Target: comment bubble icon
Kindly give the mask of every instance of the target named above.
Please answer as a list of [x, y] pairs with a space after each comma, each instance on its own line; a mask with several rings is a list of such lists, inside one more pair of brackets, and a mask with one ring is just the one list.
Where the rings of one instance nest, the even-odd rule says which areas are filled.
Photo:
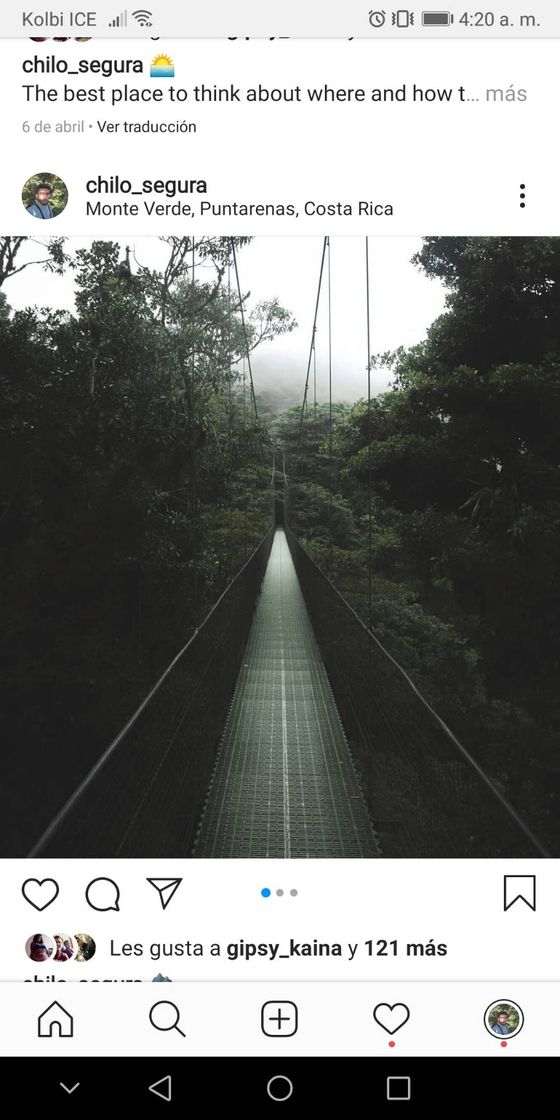
[[95, 910], [100, 912], [113, 911], [119, 911], [120, 890], [118, 885], [114, 880], [104, 877], [98, 877], [88, 883], [85, 893], [86, 900], [89, 906]]

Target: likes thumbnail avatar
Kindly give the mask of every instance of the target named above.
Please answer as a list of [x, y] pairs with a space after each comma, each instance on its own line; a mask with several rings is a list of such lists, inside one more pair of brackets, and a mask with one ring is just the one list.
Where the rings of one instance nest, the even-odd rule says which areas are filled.
[[165, 55], [159, 55], [153, 60], [150, 71], [150, 76], [154, 78], [173, 78], [175, 75], [174, 63], [170, 57]]

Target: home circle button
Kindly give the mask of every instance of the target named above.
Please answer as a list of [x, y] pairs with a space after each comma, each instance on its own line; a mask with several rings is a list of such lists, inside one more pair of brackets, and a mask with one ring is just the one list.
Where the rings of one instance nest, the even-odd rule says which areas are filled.
[[267, 1092], [270, 1098], [276, 1101], [284, 1101], [289, 1099], [293, 1093], [293, 1083], [288, 1077], [281, 1075], [273, 1076], [268, 1082], [267, 1087]]

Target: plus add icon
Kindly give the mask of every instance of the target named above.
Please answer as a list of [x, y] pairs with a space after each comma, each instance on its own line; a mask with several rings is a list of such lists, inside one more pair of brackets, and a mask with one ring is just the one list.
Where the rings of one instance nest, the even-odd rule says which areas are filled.
[[292, 1037], [298, 1030], [298, 1008], [292, 1001], [269, 1001], [262, 1006], [261, 1017], [261, 1027], [264, 1034], [270, 1037]]

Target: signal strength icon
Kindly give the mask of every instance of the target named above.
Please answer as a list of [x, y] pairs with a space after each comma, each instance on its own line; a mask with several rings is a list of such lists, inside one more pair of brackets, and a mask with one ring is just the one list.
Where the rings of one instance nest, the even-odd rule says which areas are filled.
[[108, 25], [110, 27], [127, 27], [128, 21], [127, 15], [127, 11], [123, 11], [123, 12], [111, 21]]
[[147, 10], [138, 10], [132, 13], [133, 17], [138, 23], [142, 27], [151, 27], [152, 12]]

